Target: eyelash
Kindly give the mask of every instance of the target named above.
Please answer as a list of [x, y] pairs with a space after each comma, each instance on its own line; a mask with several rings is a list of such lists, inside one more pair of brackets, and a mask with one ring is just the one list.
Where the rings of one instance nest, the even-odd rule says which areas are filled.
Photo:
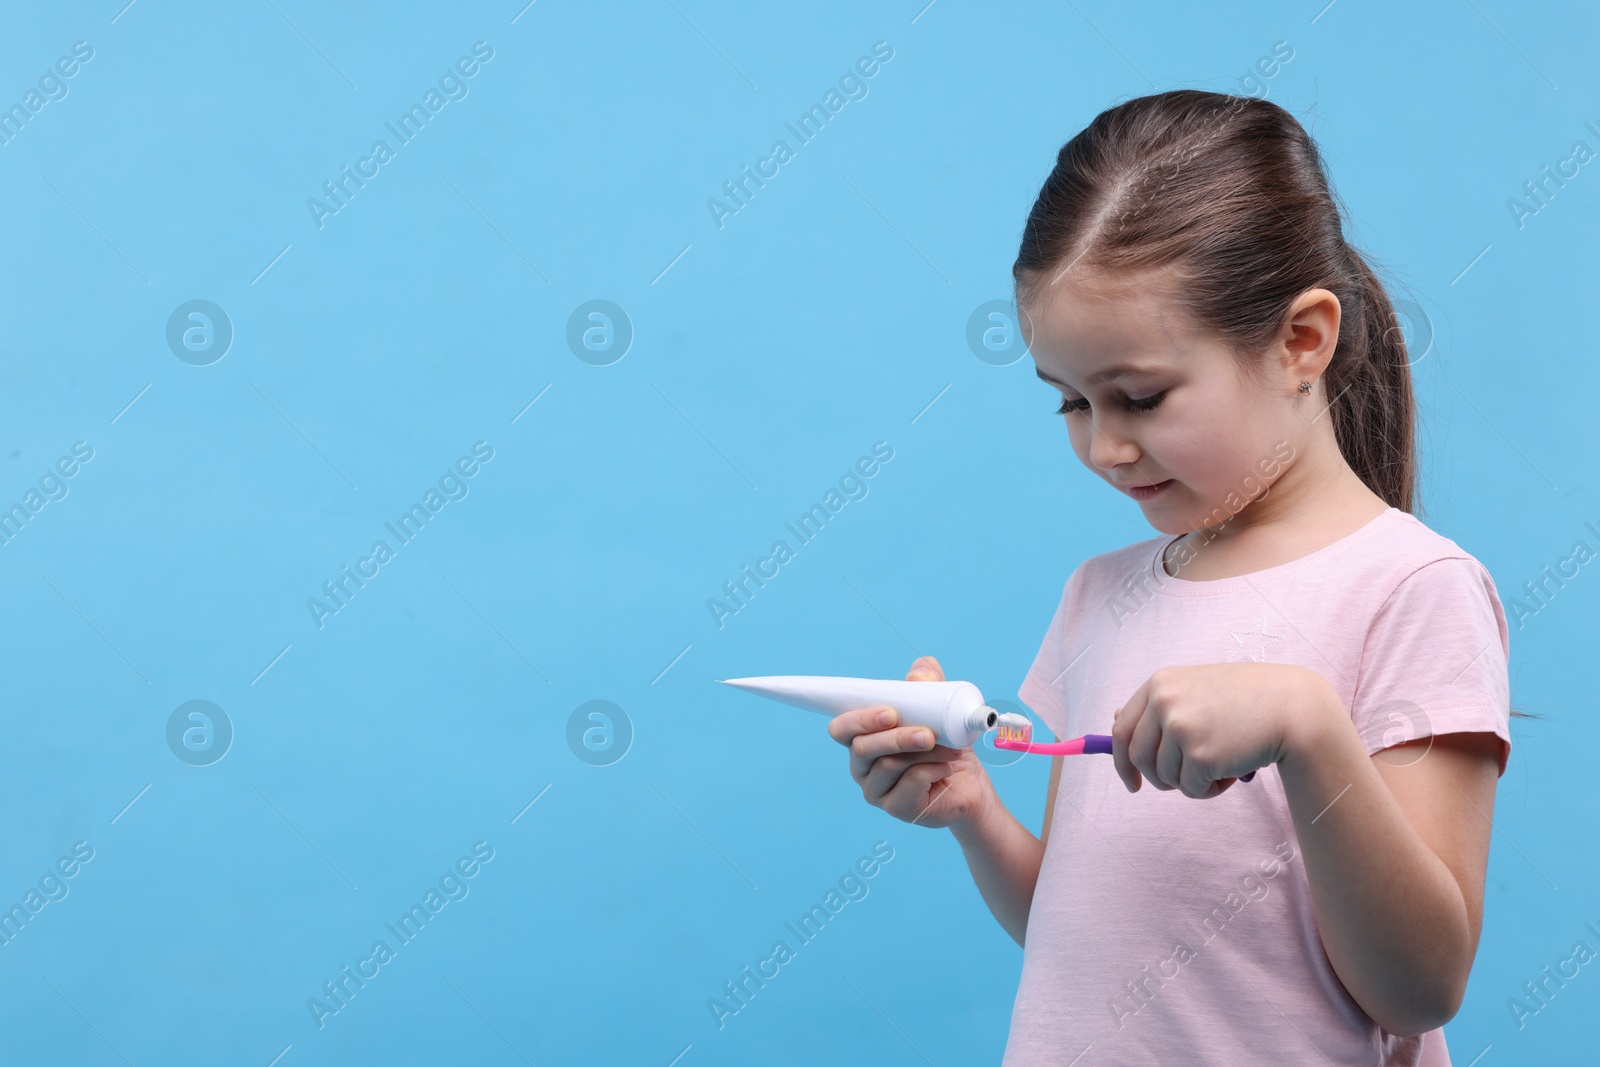
[[[1146, 413], [1155, 409], [1165, 397], [1167, 391], [1163, 391], [1145, 398], [1125, 398], [1124, 407], [1129, 411], [1136, 414]], [[1060, 415], [1066, 415], [1076, 411], [1083, 411], [1087, 405], [1087, 400], [1082, 398], [1074, 399], [1063, 398], [1062, 402], [1056, 413]]]

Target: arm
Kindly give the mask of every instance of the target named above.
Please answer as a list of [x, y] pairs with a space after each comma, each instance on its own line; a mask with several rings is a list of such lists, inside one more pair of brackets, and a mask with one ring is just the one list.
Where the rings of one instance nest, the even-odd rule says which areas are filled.
[[[860, 785], [865, 800], [904, 822], [929, 828], [949, 827], [962, 847], [980, 893], [1004, 929], [1021, 945], [1044, 847], [1000, 802], [989, 776], [972, 748], [956, 749], [936, 744], [934, 732], [924, 727], [900, 727], [894, 710], [877, 707], [844, 711], [829, 720], [828, 734], [850, 751], [850, 776]], [[918, 657], [906, 680], [943, 680], [943, 670], [932, 656]], [[1060, 762], [1058, 758], [1051, 782], [1052, 801]]]
[[1023, 945], [1033, 895], [1049, 832], [1051, 814], [1059, 781], [1062, 757], [1054, 757], [1052, 766], [1041, 838], [1035, 838], [1000, 802], [990, 783], [987, 802], [971, 822], [951, 825], [951, 830], [961, 846], [974, 880], [986, 903], [1002, 927], [1019, 945]]
[[1443, 1026], [1459, 1010], [1478, 941], [1498, 763], [1498, 740], [1492, 733], [1450, 734], [1409, 742], [1369, 756], [1337, 694], [1324, 682], [1285, 740], [1279, 766], [1311, 890], [1314, 914], [1322, 943], [1337, 974], [1356, 1002], [1388, 1032], [1405, 1037]]

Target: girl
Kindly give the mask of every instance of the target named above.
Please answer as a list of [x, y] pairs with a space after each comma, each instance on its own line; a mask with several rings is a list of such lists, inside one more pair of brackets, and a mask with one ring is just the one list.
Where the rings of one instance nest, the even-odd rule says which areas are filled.
[[[1315, 143], [1291, 114], [1267, 100], [1185, 90], [1137, 98], [1107, 110], [1063, 147], [1027, 221], [1014, 271], [1024, 333], [1038, 376], [1058, 389], [1073, 451], [1091, 471], [1134, 499], [1160, 536], [1086, 560], [1073, 571], [1019, 695], [1058, 737], [1111, 733], [1114, 760], [1054, 758], [1040, 839], [1004, 808], [974, 751], [935, 747], [929, 730], [896, 726], [892, 709], [853, 710], [830, 723], [867, 801], [907, 822], [952, 829], [986, 903], [1025, 953], [1004, 1062], [1009, 1067], [1153, 1064], [1449, 1064], [1441, 1027], [1459, 1009], [1478, 941], [1495, 789], [1509, 755], [1508, 631], [1493, 580], [1473, 557], [1414, 518], [1413, 404], [1406, 350], [1384, 289], [1344, 233]], [[937, 660], [921, 657], [907, 678], [942, 679]]]

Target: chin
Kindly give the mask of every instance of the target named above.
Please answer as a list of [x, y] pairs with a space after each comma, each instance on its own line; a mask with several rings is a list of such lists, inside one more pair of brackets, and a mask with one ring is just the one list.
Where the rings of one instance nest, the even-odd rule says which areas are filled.
[[1174, 501], [1171, 497], [1182, 487], [1174, 486], [1151, 500], [1139, 500], [1130, 496], [1129, 499], [1138, 506], [1149, 524], [1155, 529], [1163, 533], [1172, 534], [1186, 533], [1193, 529], [1194, 524], [1185, 513], [1182, 504]]
[[1187, 534], [1193, 530], [1194, 526], [1170, 514], [1165, 513], [1159, 508], [1153, 510], [1146, 506], [1145, 516], [1151, 527], [1162, 534], [1173, 535]]

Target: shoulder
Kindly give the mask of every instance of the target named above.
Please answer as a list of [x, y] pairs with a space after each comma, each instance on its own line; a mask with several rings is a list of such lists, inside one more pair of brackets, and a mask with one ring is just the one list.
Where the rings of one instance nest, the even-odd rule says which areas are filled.
[[1153, 580], [1155, 560], [1161, 547], [1175, 535], [1162, 534], [1087, 558], [1068, 576], [1062, 592], [1062, 602], [1094, 595], [1098, 592], [1123, 588], [1131, 582], [1138, 582], [1142, 575]]
[[1371, 561], [1371, 587], [1379, 602], [1373, 628], [1382, 643], [1390, 640], [1393, 628], [1423, 625], [1442, 638], [1470, 630], [1497, 637], [1503, 649], [1508, 649], [1509, 637], [1505, 611], [1491, 574], [1477, 558], [1409, 513], [1394, 511], [1384, 517], [1390, 521], [1384, 537], [1375, 539], [1369, 551], [1380, 558]]
[[1379, 536], [1369, 543], [1367, 566], [1380, 587], [1391, 596], [1402, 589], [1409, 592], [1448, 587], [1480, 587], [1498, 603], [1492, 578], [1479, 560], [1451, 539], [1435, 531], [1411, 513], [1392, 509], [1375, 521], [1386, 523]]

